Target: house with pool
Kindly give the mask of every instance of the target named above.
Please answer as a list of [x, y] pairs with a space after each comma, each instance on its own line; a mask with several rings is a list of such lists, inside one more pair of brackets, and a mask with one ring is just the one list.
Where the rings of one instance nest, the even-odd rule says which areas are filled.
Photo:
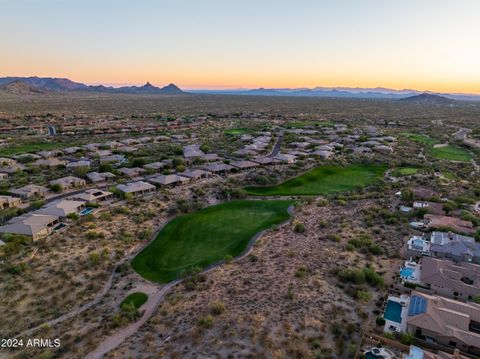
[[421, 236], [414, 235], [407, 241], [405, 251], [405, 256], [408, 257], [417, 258], [430, 255], [430, 242], [425, 237]]

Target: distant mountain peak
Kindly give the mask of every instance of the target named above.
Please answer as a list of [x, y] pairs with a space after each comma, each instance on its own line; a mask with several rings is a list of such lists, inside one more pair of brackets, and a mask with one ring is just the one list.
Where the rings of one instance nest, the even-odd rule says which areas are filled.
[[23, 95], [32, 94], [43, 94], [47, 92], [39, 87], [33, 86], [21, 80], [14, 80], [14, 81], [1, 85], [0, 86], [0, 93], [17, 94], [25, 94]]
[[[91, 86], [75, 82], [65, 78], [56, 78], [31, 76], [33, 77], [6, 77], [0, 78], [0, 87], [15, 83], [7, 87], [3, 92], [18, 93], [41, 93], [46, 91], [61, 92], [82, 91], [107, 93], [152, 94], [178, 95], [184, 93], [179, 87], [172, 83], [164, 87], [160, 88], [153, 85], [148, 81], [142, 86], [128, 86], [116, 88], [102, 85]], [[25, 85], [18, 84], [18, 81]], [[26, 88], [30, 85], [30, 89]]]
[[452, 104], [456, 102], [455, 100], [440, 95], [428, 93], [422, 93], [420, 94], [400, 99], [400, 101], [404, 102], [408, 102], [436, 104]]

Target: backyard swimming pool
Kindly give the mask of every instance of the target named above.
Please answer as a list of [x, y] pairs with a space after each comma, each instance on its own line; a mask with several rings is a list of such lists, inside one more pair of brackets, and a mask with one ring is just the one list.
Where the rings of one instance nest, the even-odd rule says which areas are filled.
[[405, 279], [410, 279], [414, 278], [415, 269], [407, 267], [405, 267], [400, 270], [400, 276]]
[[401, 304], [397, 302], [392, 300], [388, 300], [384, 314], [384, 319], [389, 320], [397, 323], [401, 323], [402, 321], [401, 314], [402, 310], [402, 306]]
[[81, 211], [80, 210], [80, 215], [87, 215], [93, 212], [94, 210], [94, 208], [88, 207], [86, 208]]

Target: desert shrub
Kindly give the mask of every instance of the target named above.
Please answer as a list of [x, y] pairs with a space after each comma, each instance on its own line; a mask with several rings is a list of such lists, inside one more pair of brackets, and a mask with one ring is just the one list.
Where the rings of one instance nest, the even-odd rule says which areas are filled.
[[219, 301], [214, 301], [209, 304], [210, 313], [213, 315], [219, 315], [225, 312], [226, 308], [225, 304], [223, 302]]

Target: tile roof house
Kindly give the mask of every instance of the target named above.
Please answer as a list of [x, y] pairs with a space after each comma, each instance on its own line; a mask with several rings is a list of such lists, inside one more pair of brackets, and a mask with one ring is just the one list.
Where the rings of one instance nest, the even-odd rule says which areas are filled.
[[37, 214], [41, 214], [46, 215], [56, 216], [60, 218], [65, 218], [71, 214], [76, 214], [80, 212], [85, 206], [85, 201], [80, 201], [61, 199], [50, 203], [38, 210], [33, 213]]
[[93, 183], [98, 183], [108, 181], [108, 180], [116, 177], [115, 175], [109, 172], [104, 172], [100, 173], [96, 172], [89, 172], [91, 173], [87, 173], [86, 176], [89, 181]]
[[131, 168], [122, 167], [117, 171], [122, 174], [131, 178], [136, 178], [138, 177], [145, 172], [145, 169], [137, 167]]
[[452, 228], [453, 231], [459, 232], [474, 233], [475, 231], [474, 227], [472, 222], [453, 217], [439, 215], [429, 214], [425, 214], [424, 218], [427, 228]]
[[255, 162], [262, 165], [267, 165], [274, 164], [275, 160], [273, 158], [269, 157], [265, 157], [259, 156], [260, 157], [256, 157], [250, 160], [253, 162]]
[[53, 180], [48, 183], [51, 185], [60, 185], [62, 191], [66, 190], [83, 186], [87, 183], [84, 179], [72, 176], [67, 176], [65, 177]]
[[16, 197], [8, 196], [4, 195], [0, 195], [0, 209], [3, 209], [15, 207], [19, 206], [22, 202], [20, 198]]
[[56, 167], [63, 166], [67, 164], [67, 161], [58, 159], [59, 158], [53, 157], [52, 158], [40, 159], [32, 163], [32, 165], [36, 166], [49, 167]]
[[96, 189], [88, 189], [81, 193], [73, 195], [71, 198], [75, 200], [85, 201], [86, 202], [91, 203], [95, 203], [108, 200], [113, 198], [113, 193], [111, 192], [105, 191], [98, 189], [94, 188]]
[[135, 181], [137, 182], [132, 182], [125, 184], [121, 184], [117, 186], [117, 189], [121, 191], [122, 193], [127, 194], [131, 194], [134, 196], [139, 196], [155, 192], [157, 188], [153, 185], [149, 183], [142, 181]]
[[155, 184], [155, 185], [168, 186], [188, 183], [190, 180], [190, 178], [174, 174], [169, 174], [171, 175], [161, 175], [151, 178], [148, 179], [149, 182]]
[[182, 177], [190, 178], [192, 180], [198, 180], [198, 179], [207, 177], [211, 174], [210, 173], [199, 169], [195, 169], [191, 170], [188, 169], [183, 172], [179, 173]]
[[59, 219], [57, 216], [50, 215], [34, 214], [26, 214], [21, 216], [13, 218], [5, 225], [0, 227], [0, 233], [6, 233], [24, 235], [30, 237], [35, 241], [41, 238], [45, 237], [50, 234], [54, 226], [58, 223]]
[[13, 195], [21, 198], [25, 200], [27, 200], [35, 198], [41, 198], [45, 197], [45, 196], [48, 191], [48, 189], [42, 186], [35, 185], [31, 184], [15, 189], [12, 189], [8, 191], [9, 193]]
[[213, 163], [204, 167], [203, 168], [203, 169], [212, 173], [217, 174], [230, 172], [233, 168], [233, 167], [227, 164], [221, 163]]
[[260, 166], [259, 165], [259, 164], [255, 162], [243, 160], [244, 161], [234, 161], [230, 163], [230, 165], [239, 169], [248, 169], [256, 167]]
[[154, 163], [150, 163], [143, 166], [144, 169], [158, 171], [162, 169], [165, 165], [163, 162], [152, 162]]
[[428, 341], [451, 347], [457, 348], [463, 351], [478, 354], [480, 351], [480, 305], [472, 302], [463, 302], [435, 295], [421, 293], [414, 291], [411, 296], [408, 311], [408, 315], [406, 319], [407, 327], [406, 331], [414, 334]]
[[274, 158], [277, 160], [291, 164], [295, 162], [296, 160], [296, 156], [287, 154], [281, 154], [281, 153], [277, 155]]
[[439, 259], [428, 257], [423, 257], [420, 262], [421, 266], [420, 281], [425, 284], [436, 294], [455, 299], [465, 301], [471, 301], [473, 297], [480, 294], [480, 266], [472, 263], [464, 263], [456, 264], [449, 260]]
[[78, 160], [80, 161], [75, 161], [67, 163], [66, 167], [67, 169], [86, 168], [90, 168], [91, 164], [92, 163], [88, 160]]

